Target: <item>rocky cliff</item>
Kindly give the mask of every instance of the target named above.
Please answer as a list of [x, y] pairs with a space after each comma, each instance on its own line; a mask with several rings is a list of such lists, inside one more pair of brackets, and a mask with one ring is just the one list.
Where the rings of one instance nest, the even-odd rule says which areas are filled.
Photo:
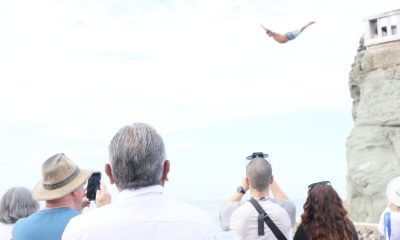
[[385, 208], [387, 201], [385, 192], [387, 184], [392, 177], [400, 176], [400, 41], [389, 42], [365, 47], [362, 40], [349, 75], [349, 86], [353, 104], [352, 112], [355, 125], [347, 140], [347, 161], [348, 165], [347, 182], [347, 199], [346, 204], [351, 218], [358, 222], [378, 222], [381, 211]]

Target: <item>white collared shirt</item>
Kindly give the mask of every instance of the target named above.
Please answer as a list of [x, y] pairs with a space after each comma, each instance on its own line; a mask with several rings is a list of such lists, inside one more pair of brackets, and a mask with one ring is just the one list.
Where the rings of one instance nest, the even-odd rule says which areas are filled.
[[74, 218], [70, 221], [65, 230], [62, 239], [65, 240], [90, 240], [135, 239], [142, 240], [149, 239], [156, 240], [161, 239], [165, 240], [172, 239], [177, 240], [216, 239], [214, 223], [210, 215], [204, 211], [188, 204], [167, 198], [163, 193], [163, 187], [158, 185], [134, 190], [125, 190], [119, 193], [113, 203], [88, 212]]

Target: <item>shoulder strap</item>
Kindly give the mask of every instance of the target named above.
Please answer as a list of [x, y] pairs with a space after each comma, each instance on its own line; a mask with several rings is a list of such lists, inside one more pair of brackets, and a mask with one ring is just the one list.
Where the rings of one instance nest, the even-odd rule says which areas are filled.
[[384, 215], [384, 239], [386, 240], [390, 240], [391, 238], [391, 221], [390, 214], [391, 216], [390, 212], [386, 212]]
[[258, 219], [258, 235], [260, 236], [264, 235], [264, 221], [266, 223], [278, 240], [287, 240], [287, 239], [277, 226], [274, 223], [261, 206], [256, 199], [252, 198], [249, 200], [255, 208], [259, 214]]

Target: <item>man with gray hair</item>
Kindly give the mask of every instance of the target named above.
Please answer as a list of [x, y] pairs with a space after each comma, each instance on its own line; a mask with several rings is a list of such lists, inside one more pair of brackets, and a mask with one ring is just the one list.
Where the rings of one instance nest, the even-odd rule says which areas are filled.
[[169, 199], [163, 193], [163, 188], [168, 178], [170, 163], [166, 156], [163, 140], [154, 128], [144, 123], [134, 123], [119, 130], [113, 138], [109, 146], [109, 153], [110, 163], [105, 164], [105, 171], [110, 180], [111, 184], [115, 184], [119, 192], [114, 202], [108, 205], [79, 216], [70, 221], [63, 235], [63, 240], [71, 240], [134, 239], [143, 240], [147, 239], [158, 240], [216, 239], [213, 222], [209, 214], [188, 204]]
[[[249, 161], [246, 168], [246, 177], [243, 178], [241, 186], [237, 187], [237, 192], [225, 203], [220, 212], [220, 223], [221, 227], [224, 231], [231, 230], [235, 236], [235, 239], [240, 240], [258, 239], [262, 240], [289, 239], [291, 229], [295, 221], [296, 208], [293, 202], [289, 200], [285, 193], [284, 194], [274, 179], [272, 173], [272, 169], [270, 163], [265, 159], [269, 156], [261, 152], [257, 152], [247, 157]], [[242, 201], [242, 198], [250, 188], [251, 201]], [[271, 192], [274, 198], [269, 197]]]

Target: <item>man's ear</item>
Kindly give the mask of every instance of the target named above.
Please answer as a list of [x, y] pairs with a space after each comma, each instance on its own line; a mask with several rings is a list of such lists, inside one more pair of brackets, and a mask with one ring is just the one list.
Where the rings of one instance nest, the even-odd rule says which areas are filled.
[[168, 181], [168, 175], [170, 168], [170, 162], [169, 160], [165, 160], [163, 164], [163, 168], [162, 175], [160, 183], [161, 186], [164, 186], [166, 181]]
[[274, 177], [272, 175], [269, 181], [269, 184], [272, 184], [274, 180]]
[[70, 195], [75, 196], [73, 197], [78, 196], [79, 196], [79, 188], [81, 187], [78, 187], [78, 188], [71, 192]]
[[110, 184], [114, 184], [115, 182], [114, 178], [113, 177], [111, 169], [111, 165], [108, 163], [106, 163], [104, 168], [105, 170], [105, 172], [108, 177], [110, 181]]

